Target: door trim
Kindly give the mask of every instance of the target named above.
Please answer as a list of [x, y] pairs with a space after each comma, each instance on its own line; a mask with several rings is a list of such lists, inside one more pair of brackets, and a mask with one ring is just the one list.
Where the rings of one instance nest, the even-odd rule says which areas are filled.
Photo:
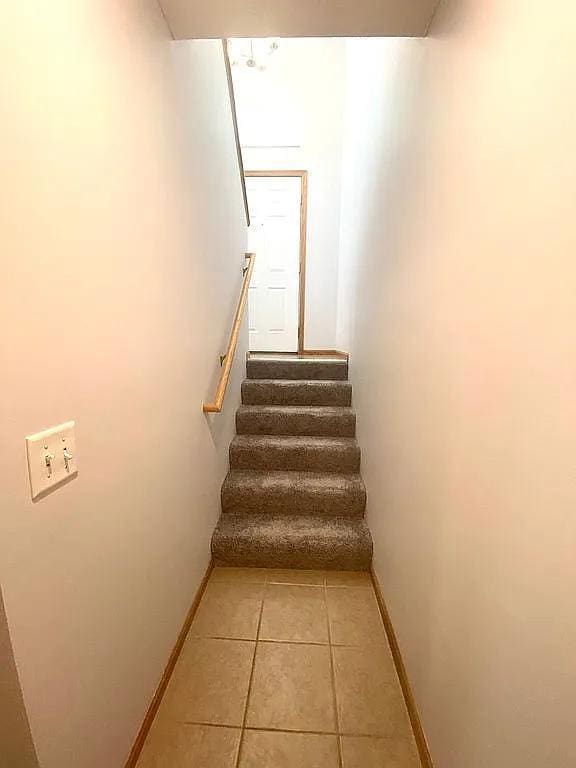
[[253, 170], [243, 172], [246, 178], [257, 177], [299, 177], [301, 184], [300, 227], [299, 273], [298, 318], [298, 353], [303, 353], [304, 349], [305, 307], [306, 267], [307, 210], [308, 184], [308, 170]]

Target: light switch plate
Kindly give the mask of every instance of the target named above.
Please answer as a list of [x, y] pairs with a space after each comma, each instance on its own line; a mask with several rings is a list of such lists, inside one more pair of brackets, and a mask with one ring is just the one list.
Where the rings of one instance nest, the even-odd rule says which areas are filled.
[[27, 455], [31, 490], [33, 499], [67, 479], [77, 474], [77, 466], [75, 436], [75, 421], [70, 421], [58, 426], [26, 437]]

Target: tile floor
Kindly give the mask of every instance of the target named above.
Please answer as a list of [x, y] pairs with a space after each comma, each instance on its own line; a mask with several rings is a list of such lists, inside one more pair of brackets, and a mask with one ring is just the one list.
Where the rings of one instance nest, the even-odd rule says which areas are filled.
[[416, 768], [420, 766], [406, 711], [369, 575], [364, 573], [218, 568], [214, 569], [139, 761], [138, 768]]

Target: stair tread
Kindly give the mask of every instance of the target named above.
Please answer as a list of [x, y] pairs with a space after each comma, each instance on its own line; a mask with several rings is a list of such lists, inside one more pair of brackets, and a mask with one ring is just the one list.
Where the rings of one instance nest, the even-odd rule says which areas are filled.
[[369, 530], [363, 517], [328, 517], [320, 515], [266, 515], [255, 513], [245, 515], [225, 514], [221, 515], [212, 539], [212, 551], [217, 564], [269, 567], [314, 567], [331, 569], [361, 569], [369, 567], [372, 554], [372, 543]]

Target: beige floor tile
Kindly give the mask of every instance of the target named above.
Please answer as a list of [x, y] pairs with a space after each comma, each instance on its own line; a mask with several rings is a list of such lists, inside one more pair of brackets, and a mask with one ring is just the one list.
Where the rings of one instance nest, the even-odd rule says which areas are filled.
[[405, 705], [390, 654], [383, 648], [380, 652], [375, 649], [368, 652], [363, 648], [355, 648], [333, 647], [334, 665], [340, 731], [349, 734], [360, 734], [391, 737], [410, 737], [411, 733]]
[[342, 737], [343, 768], [420, 768], [420, 762], [414, 741], [406, 739], [358, 737]]
[[284, 584], [269, 584], [265, 596], [259, 638], [270, 640], [328, 643], [328, 632], [324, 588], [317, 586], [296, 586]]
[[267, 569], [253, 568], [216, 567], [215, 567], [212, 572], [210, 579], [213, 582], [233, 582], [256, 583], [265, 584]]
[[372, 582], [370, 573], [366, 572], [352, 571], [326, 571], [326, 586], [343, 587], [365, 587], [372, 588]]
[[216, 639], [188, 638], [170, 682], [160, 709], [159, 716], [162, 720], [229, 725], [242, 725], [255, 646], [254, 642]]
[[332, 644], [355, 645], [361, 646], [387, 643], [384, 629], [375, 596], [372, 590], [356, 587], [343, 589], [327, 589], [327, 601]]
[[339, 759], [337, 736], [297, 733], [293, 733], [247, 730], [244, 735], [239, 768], [339, 768]]
[[281, 583], [299, 585], [324, 585], [325, 571], [290, 569], [272, 569], [268, 571], [267, 579], [268, 583]]
[[218, 637], [244, 639], [256, 639], [259, 618], [265, 584], [218, 582], [209, 582], [191, 627], [190, 636], [203, 637]]
[[335, 716], [331, 677], [330, 651], [329, 646], [274, 643], [258, 643], [254, 672], [248, 707], [247, 725], [257, 728], [271, 728], [307, 731], [335, 731]]
[[159, 726], [154, 725], [146, 742], [136, 768], [190, 768], [194, 766], [201, 768], [234, 768], [240, 739], [240, 729], [184, 724], [169, 724], [165, 723]]

